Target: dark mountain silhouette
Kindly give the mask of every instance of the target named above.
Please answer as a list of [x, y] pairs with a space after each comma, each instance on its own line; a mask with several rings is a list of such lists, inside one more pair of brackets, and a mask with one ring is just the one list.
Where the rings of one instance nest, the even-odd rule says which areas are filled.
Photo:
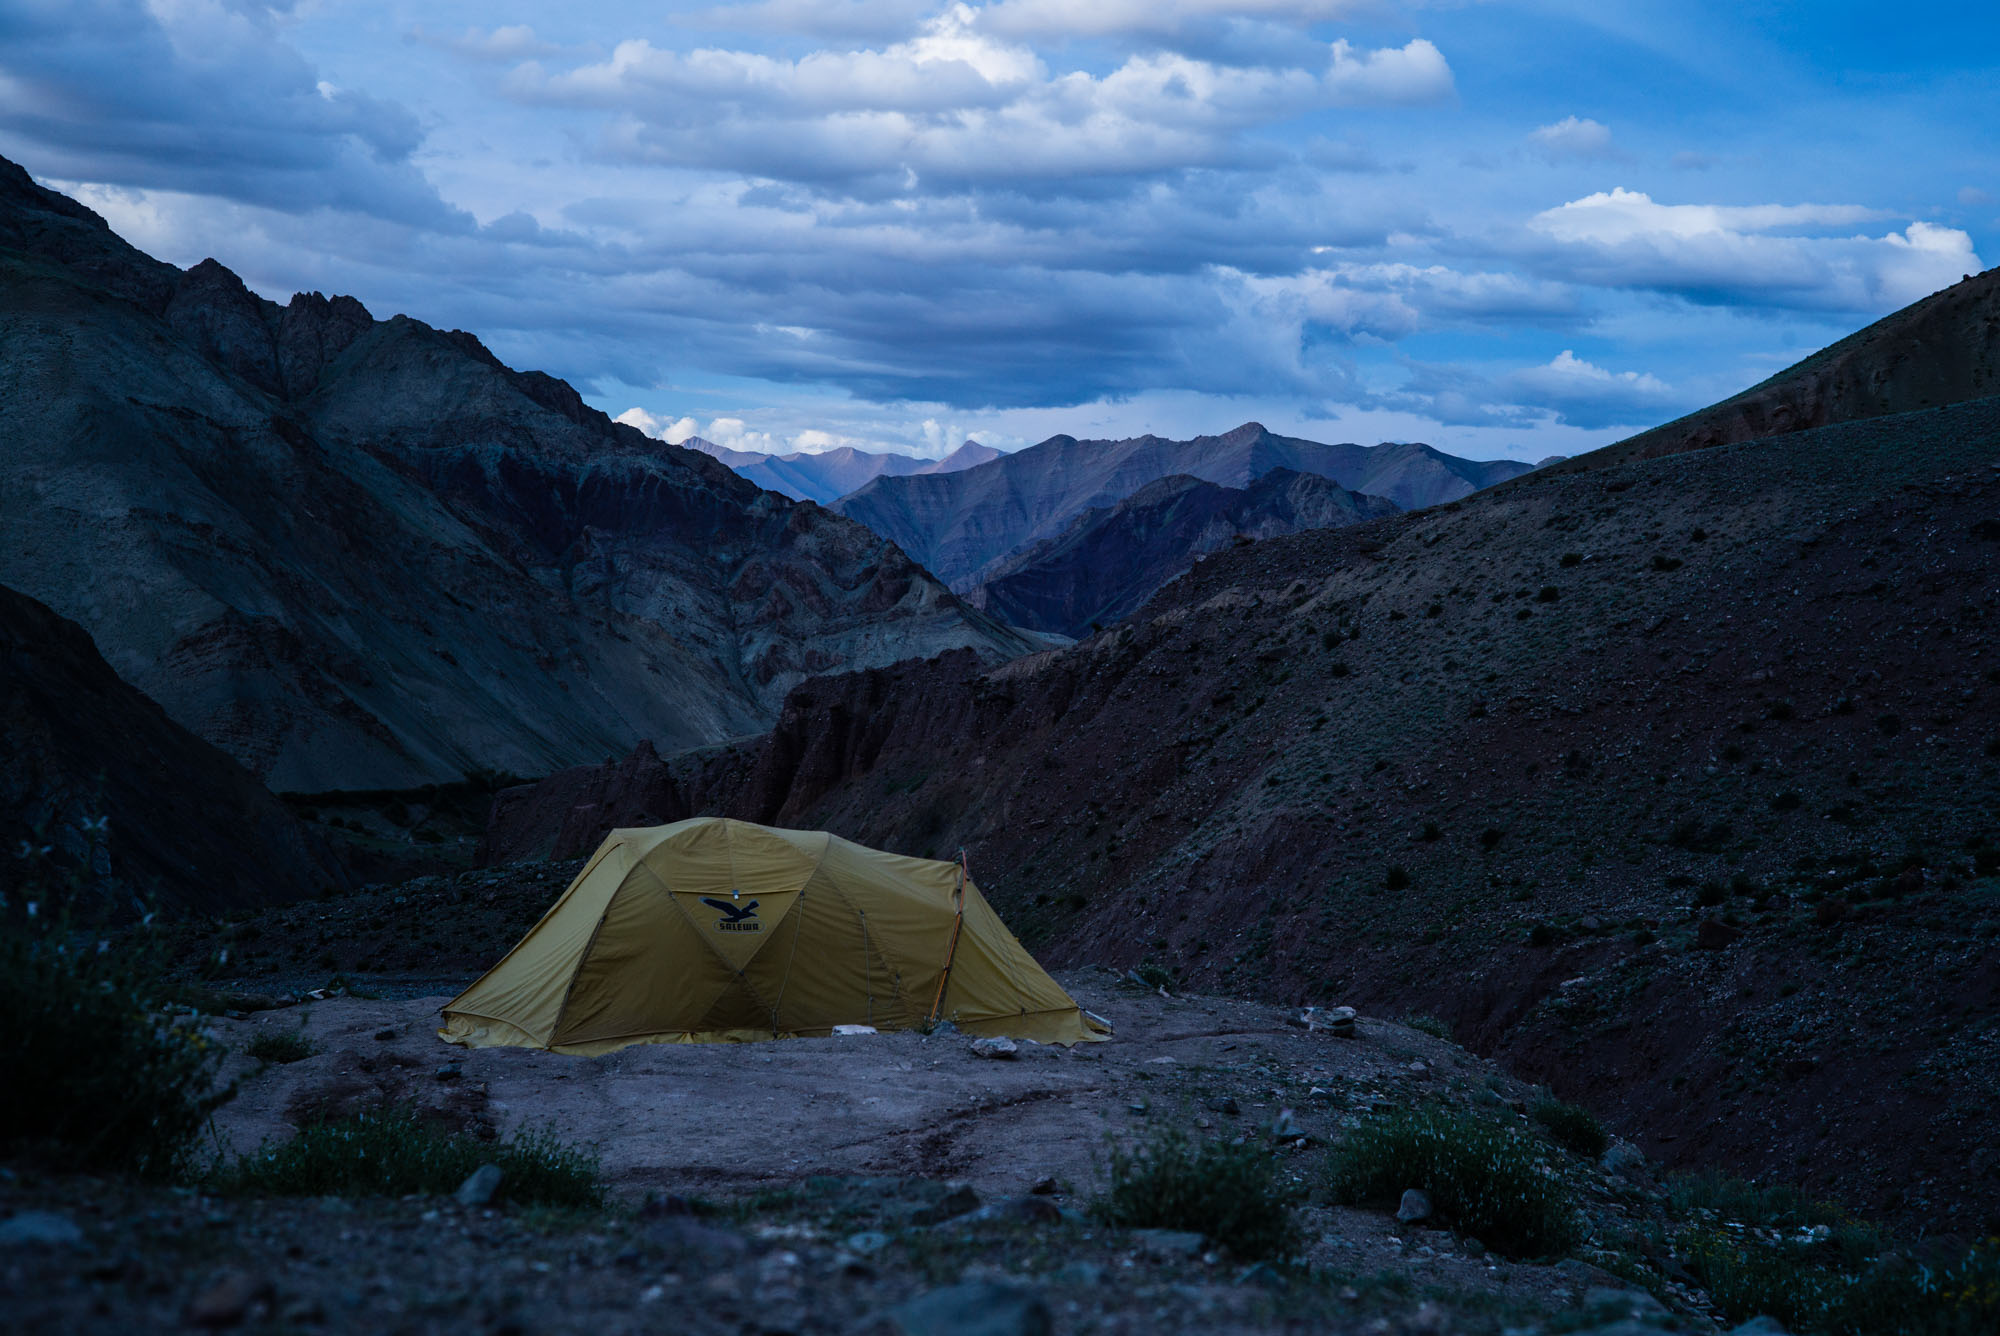
[[967, 599], [1008, 624], [1079, 639], [1136, 611], [1160, 586], [1188, 569], [1196, 560], [1231, 543], [1353, 523], [1396, 512], [1392, 502], [1348, 491], [1324, 477], [1277, 468], [1252, 481], [1247, 488], [1227, 488], [1182, 474], [1151, 482], [1113, 507], [1084, 511], [1061, 536], [1040, 542], [995, 569]]
[[1328, 478], [1347, 489], [1385, 498], [1406, 509], [1447, 501], [1528, 471], [1528, 465], [1512, 461], [1474, 462], [1451, 457], [1422, 444], [1331, 445], [1274, 435], [1252, 422], [1225, 434], [1175, 442], [1152, 436], [1116, 441], [1081, 441], [1065, 435], [962, 472], [905, 478], [881, 477], [836, 502], [833, 508], [888, 538], [960, 592], [976, 587], [1001, 562], [1039, 541], [1058, 536], [1085, 510], [1113, 505], [1154, 480], [1179, 473], [1237, 489], [1279, 466]]
[[795, 452], [783, 455], [733, 450], [694, 436], [682, 444], [718, 459], [759, 486], [796, 499], [828, 503], [880, 476], [903, 476], [954, 472], [999, 458], [1001, 452], [970, 439], [941, 460], [929, 460], [892, 452], [869, 452], [846, 446], [822, 452]]
[[225, 754], [187, 732], [111, 670], [82, 628], [17, 591], [0, 588], [0, 830], [9, 894], [70, 895], [74, 879], [94, 901], [81, 908], [132, 914], [154, 906], [214, 913], [307, 896], [349, 880], [335, 860], [252, 775]]
[[1566, 469], [1589, 469], [1846, 422], [1908, 412], [2000, 394], [2000, 268], [1967, 278], [1888, 316], [1729, 399], [1560, 466]]
[[[645, 782], [698, 810], [817, 828], [922, 856], [966, 847], [984, 889], [1045, 962], [1161, 965], [1191, 986], [1442, 1017], [1461, 1039], [1600, 1111], [1672, 1165], [1771, 1176], [1951, 1233], [1988, 1229], [2000, 1206], [2000, 824], [2000, 398], [1986, 397], [1655, 457], [1589, 456], [1451, 504], [1217, 551], [1113, 631], [992, 669], [963, 654], [803, 683], [757, 747], [669, 756]], [[576, 772], [496, 805], [490, 849], [548, 847], [563, 792], [594, 791]], [[1920, 353], [1948, 363], [1990, 336], [1980, 305], [1948, 295]], [[1920, 350], [1885, 342], [1848, 368], [1856, 384], [1890, 379]]]
[[83, 624], [115, 668], [180, 721], [283, 789], [387, 788], [455, 779], [474, 768], [532, 774], [626, 750], [641, 736], [690, 744], [767, 728], [788, 687], [810, 674], [968, 645], [999, 659], [1032, 646], [958, 600], [895, 549], [849, 520], [763, 492], [714, 461], [611, 422], [558, 379], [508, 369], [473, 337], [400, 316], [379, 322], [352, 298], [299, 294], [283, 307], [261, 299], [212, 259], [184, 273], [132, 250], [88, 210], [0, 163], [0, 409], [9, 447], [0, 461], [0, 578]]

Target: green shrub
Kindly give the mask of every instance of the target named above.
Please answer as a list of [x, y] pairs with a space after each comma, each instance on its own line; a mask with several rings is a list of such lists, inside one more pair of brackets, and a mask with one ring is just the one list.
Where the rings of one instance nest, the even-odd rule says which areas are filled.
[[1330, 1167], [1330, 1187], [1337, 1200], [1353, 1204], [1392, 1206], [1408, 1188], [1424, 1190], [1440, 1220], [1501, 1253], [1521, 1258], [1561, 1254], [1579, 1240], [1578, 1217], [1567, 1191], [1532, 1140], [1497, 1125], [1439, 1110], [1417, 1110], [1395, 1113], [1353, 1130], [1336, 1151]]
[[1771, 1237], [1715, 1228], [1683, 1232], [1677, 1244], [1719, 1311], [1731, 1322], [1768, 1314], [1802, 1336], [1963, 1336], [2000, 1331], [2000, 1244], [1990, 1241], [1938, 1266], [1926, 1266], [1907, 1259], [1854, 1259], [1808, 1237]]
[[319, 1052], [319, 1046], [300, 1031], [274, 1031], [261, 1034], [251, 1041], [244, 1052], [251, 1058], [262, 1063], [280, 1065], [301, 1061]]
[[211, 1173], [211, 1186], [221, 1192], [286, 1196], [399, 1196], [412, 1193], [438, 1195], [454, 1192], [481, 1165], [495, 1163], [504, 1175], [496, 1197], [521, 1204], [560, 1206], [597, 1206], [604, 1200], [597, 1158], [589, 1153], [562, 1143], [549, 1131], [526, 1131], [505, 1142], [487, 1143], [461, 1132], [443, 1130], [427, 1122], [411, 1107], [388, 1107], [304, 1127], [290, 1141], [243, 1156]]
[[1109, 1226], [1132, 1228], [1159, 1228], [1200, 1232], [1244, 1259], [1285, 1258], [1296, 1252], [1301, 1242], [1292, 1207], [1304, 1196], [1303, 1189], [1282, 1179], [1275, 1159], [1259, 1145], [1195, 1140], [1179, 1129], [1168, 1129], [1134, 1152], [1113, 1151], [1107, 1189], [1091, 1203], [1094, 1215]]
[[1823, 1224], [1830, 1227], [1845, 1222], [1845, 1213], [1835, 1204], [1815, 1199], [1788, 1184], [1766, 1187], [1719, 1172], [1675, 1175], [1668, 1184], [1668, 1210], [1679, 1218], [1710, 1214], [1722, 1221], [1778, 1229]]
[[1404, 1017], [1402, 1023], [1410, 1028], [1450, 1042], [1454, 1038], [1449, 1024], [1440, 1018], [1430, 1014], [1414, 1013]]
[[1602, 1123], [1585, 1108], [1551, 1098], [1536, 1101], [1530, 1110], [1531, 1117], [1544, 1128], [1556, 1143], [1577, 1154], [1592, 1159], [1602, 1155], [1610, 1146], [1610, 1137]]
[[0, 1091], [0, 1153], [32, 1152], [64, 1167], [103, 1169], [163, 1178], [178, 1171], [209, 1112], [233, 1092], [213, 1092], [214, 1068], [222, 1053], [194, 1024], [180, 1024], [163, 1007], [171, 992], [164, 979], [164, 955], [146, 935], [120, 943], [80, 931], [62, 905], [84, 891], [76, 877], [64, 888], [41, 876], [45, 869], [32, 865], [20, 891], [0, 898]]

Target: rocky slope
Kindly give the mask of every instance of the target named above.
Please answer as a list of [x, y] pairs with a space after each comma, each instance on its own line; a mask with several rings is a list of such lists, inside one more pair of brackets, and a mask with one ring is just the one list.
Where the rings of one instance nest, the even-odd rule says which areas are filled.
[[1188, 569], [1198, 558], [1232, 543], [1354, 523], [1396, 512], [1393, 502], [1348, 491], [1324, 477], [1277, 468], [1252, 481], [1247, 488], [1224, 487], [1182, 474], [1155, 481], [1110, 508], [1087, 510], [1060, 536], [1037, 544], [997, 567], [967, 599], [1008, 624], [1080, 639], [1135, 612], [1159, 587]]
[[1955, 284], [1894, 313], [1727, 400], [1567, 463], [1566, 468], [1586, 469], [1781, 434], [1824, 425], [1907, 412], [2000, 394], [2000, 269], [1992, 269]]
[[1265, 541], [1212, 555], [1115, 632], [989, 671], [967, 655], [804, 684], [762, 744], [670, 759], [670, 774], [694, 808], [811, 827], [922, 855], [966, 847], [995, 904], [1048, 962], [1158, 963], [1203, 986], [1442, 1015], [1467, 1041], [1611, 1115], [1672, 1163], [1805, 1178], [1808, 1188], [1960, 1231], [2000, 1224], [2000, 867], [2000, 602], [1991, 578], [2000, 539], [2000, 398], [1586, 471], [1545, 475], [1425, 512]]
[[0, 474], [0, 577], [83, 624], [120, 674], [279, 789], [387, 788], [454, 779], [476, 768], [532, 775], [628, 748], [642, 736], [681, 746], [766, 728], [789, 686], [811, 674], [969, 645], [1000, 659], [1031, 646], [958, 600], [894, 548], [848, 520], [762, 491], [705, 456], [646, 438], [590, 409], [566, 383], [506, 368], [472, 337], [400, 316], [379, 322], [352, 299], [300, 293], [282, 308], [256, 296], [213, 260], [184, 273], [133, 251], [87, 210], [0, 163], [0, 420], [7, 424]]
[[17, 591], [0, 588], [0, 844], [4, 844], [7, 894], [61, 900], [83, 890], [82, 914], [134, 912], [147, 905], [214, 913], [307, 896], [348, 882], [344, 871], [265, 788], [236, 762], [171, 721], [159, 707], [117, 677], [81, 628]]
[[1035, 543], [1057, 537], [1085, 510], [1111, 506], [1158, 478], [1181, 474], [1237, 489], [1279, 466], [1328, 478], [1344, 488], [1388, 499], [1406, 510], [1446, 502], [1529, 471], [1529, 465], [1507, 460], [1484, 462], [1461, 460], [1420, 444], [1331, 445], [1274, 435], [1253, 422], [1225, 434], [1175, 442], [1152, 436], [1116, 441], [1082, 441], [1063, 435], [992, 462], [954, 474], [876, 480], [837, 502], [834, 508], [888, 538], [961, 593], [975, 587], [1002, 562]]
[[757, 485], [796, 499], [829, 503], [880, 476], [925, 475], [954, 472], [999, 458], [1001, 452], [970, 439], [941, 460], [928, 460], [893, 452], [868, 452], [845, 446], [822, 452], [798, 452], [782, 455], [732, 450], [695, 436], [684, 443], [687, 447], [711, 455]]

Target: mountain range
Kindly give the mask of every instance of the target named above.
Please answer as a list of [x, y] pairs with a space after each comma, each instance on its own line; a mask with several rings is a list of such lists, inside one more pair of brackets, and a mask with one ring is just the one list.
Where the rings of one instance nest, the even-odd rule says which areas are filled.
[[941, 460], [928, 460], [893, 452], [868, 452], [847, 446], [820, 452], [795, 452], [782, 455], [734, 450], [696, 436], [682, 443], [686, 447], [712, 456], [759, 486], [796, 499], [827, 504], [880, 476], [907, 476], [955, 472], [999, 458], [1002, 452], [969, 439]]
[[1222, 435], [1172, 441], [1154, 435], [1108, 442], [1057, 435], [1037, 445], [957, 473], [878, 478], [833, 503], [832, 508], [888, 539], [959, 592], [968, 592], [1027, 547], [1062, 534], [1084, 511], [1112, 506], [1159, 478], [1182, 474], [1225, 487], [1242, 488], [1275, 467], [1322, 476], [1351, 491], [1382, 497], [1407, 510], [1447, 502], [1529, 471], [1529, 464], [1506, 460], [1482, 462], [1459, 459], [1422, 444], [1332, 445], [1275, 435], [1253, 421]]
[[1036, 544], [997, 566], [966, 598], [1008, 624], [1080, 639], [1135, 612], [1162, 585], [1186, 571], [1195, 562], [1225, 546], [1315, 528], [1335, 527], [1394, 513], [1398, 507], [1385, 499], [1351, 492], [1320, 476], [1276, 467], [1241, 488], [1225, 487], [1183, 474], [1156, 480], [1109, 508], [1085, 510], [1062, 534]]
[[218, 746], [280, 790], [384, 788], [454, 780], [475, 769], [532, 774], [626, 750], [641, 737], [687, 746], [768, 728], [788, 688], [810, 675], [968, 646], [996, 661], [1038, 646], [965, 604], [899, 551], [858, 524], [762, 490], [701, 453], [664, 444], [604, 417], [559, 379], [506, 367], [472, 336], [401, 316], [377, 321], [355, 299], [298, 293], [282, 306], [257, 296], [213, 259], [184, 272], [130, 248], [92, 211], [0, 162], [0, 413], [9, 437], [0, 475], [0, 580], [82, 625], [113, 668], [191, 732]]
[[[2000, 676], [2000, 400], [1979, 374], [2000, 290], [2000, 270], [1942, 291], [1874, 328], [1922, 332], [1840, 345], [1759, 386], [1759, 402], [1813, 407], [1800, 429], [1721, 442], [1699, 424], [1742, 420], [1741, 403], [1425, 510], [1221, 548], [1124, 621], [1071, 647], [988, 667], [965, 653], [802, 683], [758, 744], [572, 771], [500, 796], [486, 846], [491, 858], [588, 848], [599, 832], [588, 814], [681, 808], [817, 829], [920, 856], [965, 849], [988, 897], [1045, 963], [1153, 967], [1188, 987], [1418, 1015], [1597, 1112], [1670, 1166], [1798, 1182], [1806, 1195], [1888, 1213], [1935, 1233], [1984, 1236], [2000, 1216]], [[1918, 357], [1974, 372], [1947, 383], [1909, 365]]]

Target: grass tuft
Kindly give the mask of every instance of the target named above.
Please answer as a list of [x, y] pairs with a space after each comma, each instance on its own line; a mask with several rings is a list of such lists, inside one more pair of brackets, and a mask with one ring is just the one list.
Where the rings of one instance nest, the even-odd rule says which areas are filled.
[[289, 1064], [314, 1056], [319, 1050], [319, 1046], [303, 1033], [295, 1031], [275, 1031], [261, 1034], [251, 1041], [245, 1050], [247, 1056], [259, 1062], [275, 1065]]
[[526, 1205], [594, 1207], [602, 1204], [604, 1192], [596, 1156], [561, 1142], [548, 1130], [527, 1130], [506, 1141], [489, 1144], [465, 1133], [441, 1129], [424, 1121], [414, 1108], [400, 1106], [362, 1112], [351, 1117], [308, 1125], [289, 1141], [242, 1157], [210, 1174], [210, 1186], [221, 1192], [247, 1195], [356, 1197], [449, 1194], [483, 1164], [496, 1164], [504, 1173], [496, 1198]]
[[1352, 1131], [1337, 1150], [1330, 1166], [1330, 1186], [1335, 1199], [1350, 1204], [1392, 1206], [1406, 1189], [1419, 1188], [1429, 1196], [1439, 1219], [1497, 1251], [1513, 1257], [1558, 1256], [1580, 1240], [1578, 1215], [1567, 1190], [1531, 1139], [1477, 1119], [1435, 1109], [1394, 1113]]
[[1530, 1116], [1542, 1126], [1557, 1144], [1581, 1156], [1594, 1159], [1604, 1154], [1610, 1144], [1610, 1137], [1602, 1122], [1585, 1108], [1552, 1098], [1538, 1100], [1530, 1109]]
[[1168, 1129], [1133, 1152], [1113, 1151], [1106, 1190], [1091, 1203], [1096, 1218], [1113, 1227], [1173, 1229], [1203, 1233], [1243, 1259], [1286, 1258], [1296, 1253], [1301, 1241], [1292, 1208], [1304, 1195], [1302, 1188], [1282, 1180], [1276, 1160], [1259, 1145], [1196, 1140], [1180, 1129]]

